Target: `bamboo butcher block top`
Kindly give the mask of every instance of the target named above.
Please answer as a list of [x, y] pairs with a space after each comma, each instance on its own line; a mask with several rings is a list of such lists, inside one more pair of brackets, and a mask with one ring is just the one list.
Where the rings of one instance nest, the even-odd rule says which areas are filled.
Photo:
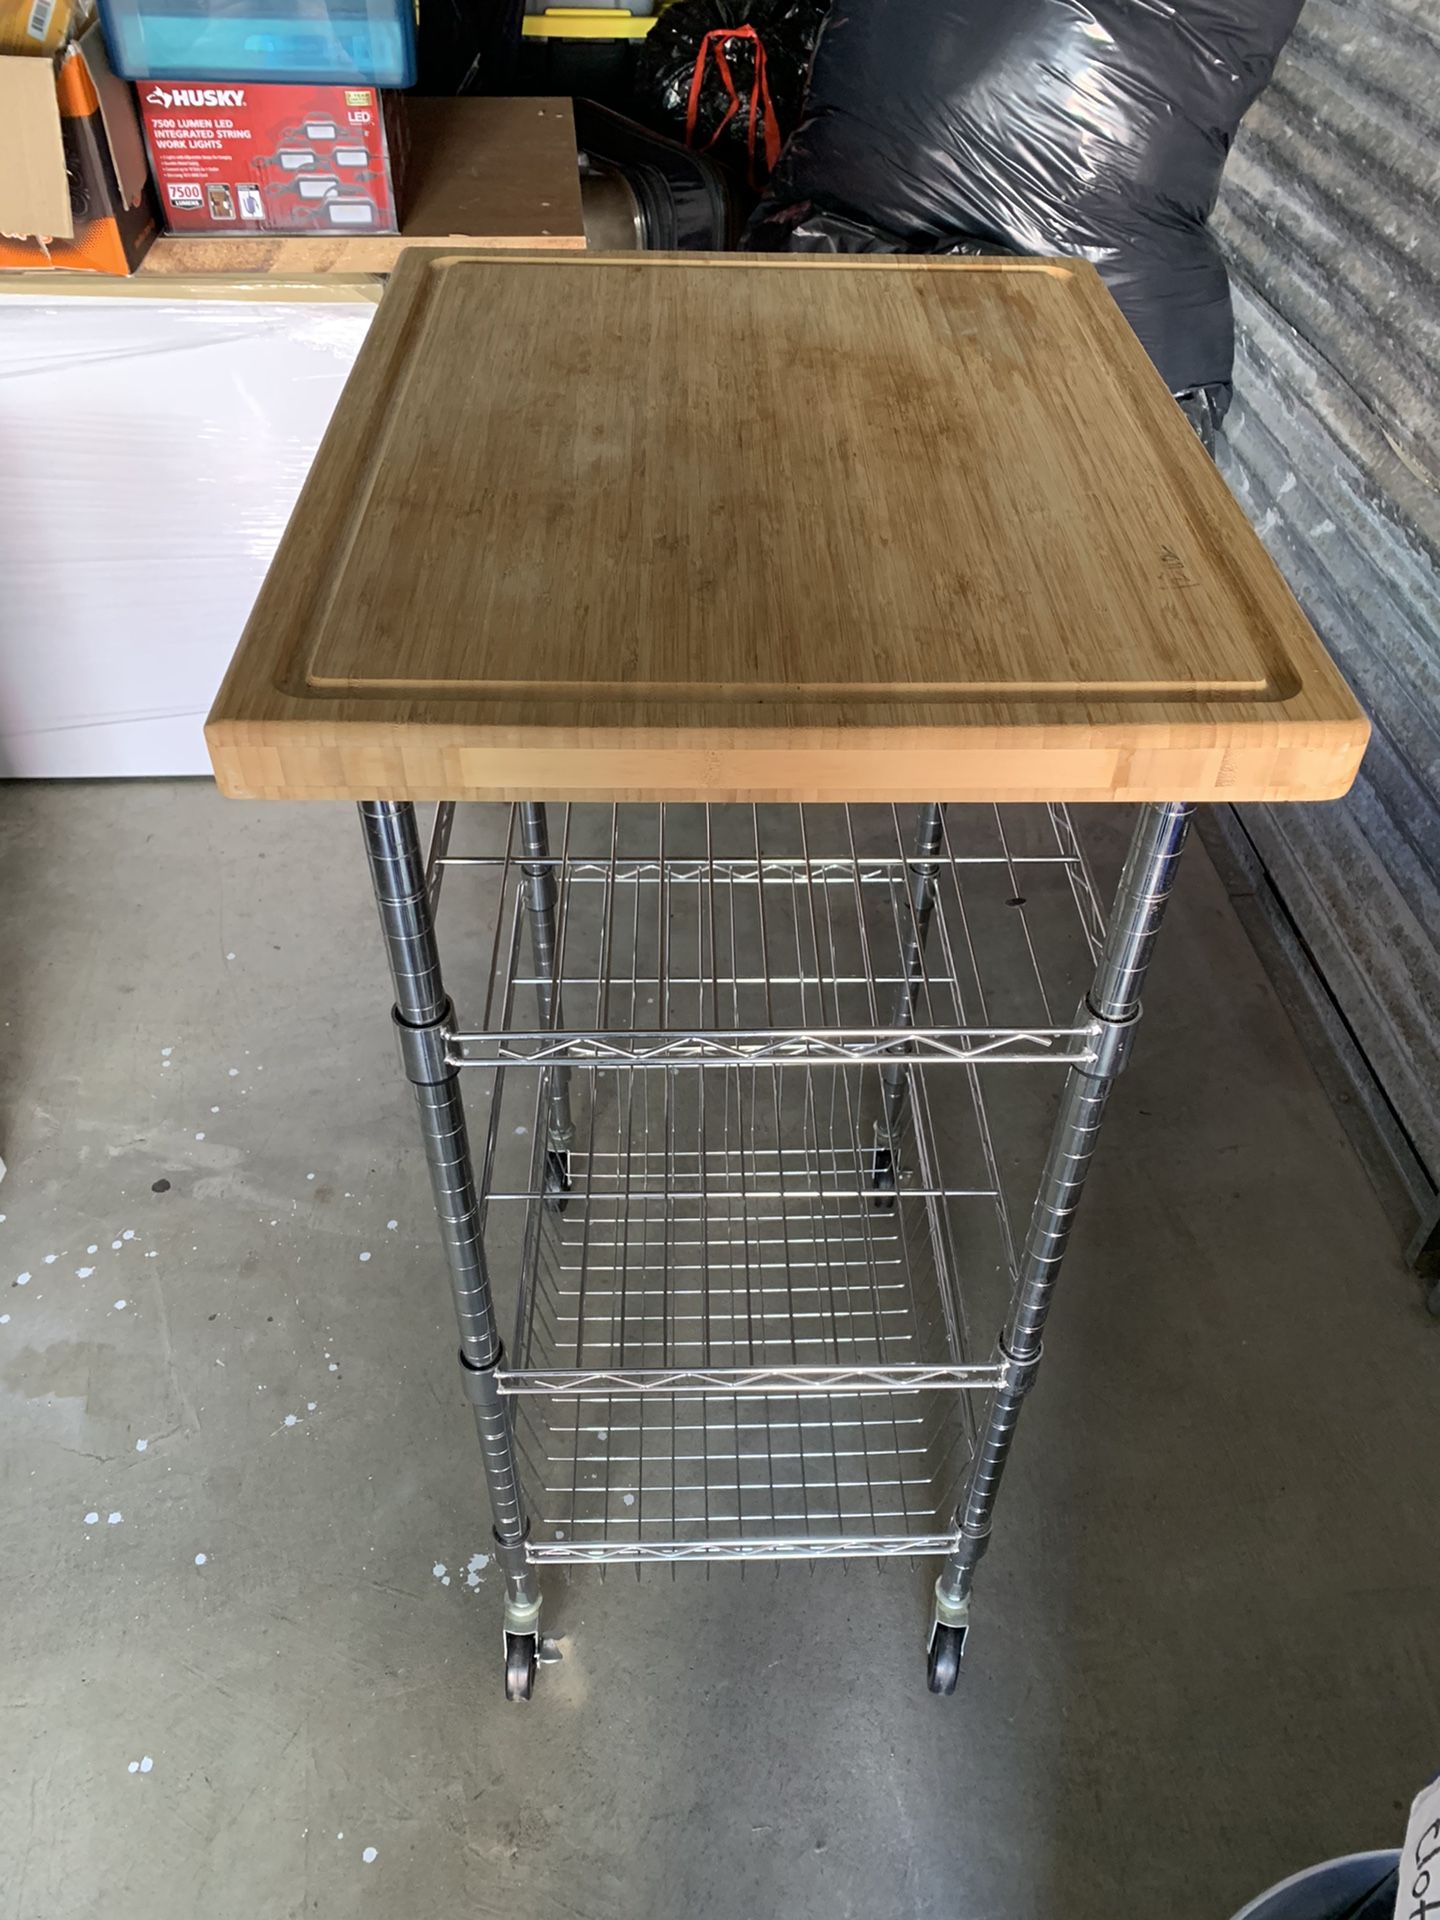
[[1368, 726], [1270, 559], [1091, 267], [1069, 261], [409, 253], [400, 261], [291, 519], [206, 729], [219, 783], [232, 795], [285, 798], [1290, 800], [1332, 797], [1350, 785]]

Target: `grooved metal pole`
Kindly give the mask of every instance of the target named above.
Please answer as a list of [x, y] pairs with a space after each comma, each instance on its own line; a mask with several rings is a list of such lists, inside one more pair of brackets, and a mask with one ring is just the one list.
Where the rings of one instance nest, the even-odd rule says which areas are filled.
[[1043, 1329], [1094, 1149], [1108, 1096], [1124, 1056], [1123, 1036], [1106, 1028], [1132, 1028], [1139, 1016], [1141, 989], [1195, 809], [1188, 803], [1145, 806], [1137, 821], [1086, 1007], [1104, 1043], [1096, 1046], [1096, 1062], [1072, 1067], [1067, 1076], [1018, 1270], [1017, 1283], [996, 1359], [1012, 1367], [1011, 1381], [996, 1391], [974, 1455], [956, 1522], [960, 1539], [936, 1583], [937, 1609], [941, 1620], [953, 1609], [952, 1625], [961, 1623], [977, 1566], [989, 1541], [994, 1505], [1022, 1403], [1038, 1369]]
[[[557, 962], [556, 914], [557, 889], [553, 866], [549, 864], [548, 821], [543, 803], [521, 803], [520, 816], [523, 850], [530, 861], [546, 864], [522, 865], [542, 1027], [555, 1026]], [[559, 1064], [549, 1069], [547, 1145], [556, 1153], [565, 1153], [573, 1143], [575, 1134], [570, 1098], [570, 1068]]]
[[394, 1020], [405, 1071], [413, 1086], [458, 1321], [463, 1384], [474, 1411], [497, 1543], [497, 1558], [507, 1577], [507, 1615], [517, 1606], [533, 1609], [536, 1603], [533, 1575], [525, 1563], [525, 1527], [509, 1416], [495, 1379], [502, 1353], [480, 1228], [480, 1211], [457, 1069], [446, 1060], [445, 1032], [452, 1013], [443, 988], [424, 862], [411, 803], [363, 802], [358, 809], [395, 992]]
[[[918, 811], [915, 834], [915, 861], [936, 863], [910, 866], [910, 899], [911, 923], [905, 938], [903, 967], [904, 975], [891, 1025], [898, 1027], [912, 1026], [924, 976], [924, 951], [935, 900], [939, 856], [944, 840], [944, 806], [930, 803]], [[882, 1075], [883, 1116], [881, 1124], [884, 1134], [894, 1139], [903, 1118], [910, 1068], [902, 1059], [887, 1065]]]

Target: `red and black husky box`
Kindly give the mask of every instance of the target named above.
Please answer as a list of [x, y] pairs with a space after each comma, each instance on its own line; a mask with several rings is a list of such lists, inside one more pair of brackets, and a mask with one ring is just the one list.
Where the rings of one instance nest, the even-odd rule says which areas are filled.
[[156, 185], [169, 231], [190, 234], [357, 232], [382, 233], [398, 231], [398, 179], [403, 150], [397, 98], [369, 87], [144, 81], [136, 86]]

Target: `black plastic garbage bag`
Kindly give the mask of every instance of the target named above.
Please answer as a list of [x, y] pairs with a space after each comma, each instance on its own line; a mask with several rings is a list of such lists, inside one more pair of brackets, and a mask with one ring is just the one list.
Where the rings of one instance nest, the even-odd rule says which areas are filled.
[[[1014, 257], [1016, 250], [1008, 246], [957, 233], [930, 242], [916, 242], [839, 214], [824, 212], [812, 207], [797, 223], [784, 229], [783, 244], [785, 251], [816, 253], [912, 253], [973, 257]], [[755, 249], [754, 226], [747, 230], [746, 246]]]
[[1232, 374], [1233, 329], [1226, 267], [1207, 224], [1231, 141], [1242, 115], [1263, 87], [1300, 11], [1301, 0], [836, 0], [816, 48], [804, 117], [784, 152], [743, 244], [760, 249], [853, 250], [835, 219], [870, 235], [865, 247], [929, 251], [960, 235], [1019, 252], [1081, 256], [1095, 263], [1173, 392], [1224, 390]]
[[812, 50], [828, 0], [674, 0], [645, 38], [637, 67], [635, 90], [637, 106], [648, 122], [699, 152], [713, 153], [757, 188], [767, 179], [799, 114]]

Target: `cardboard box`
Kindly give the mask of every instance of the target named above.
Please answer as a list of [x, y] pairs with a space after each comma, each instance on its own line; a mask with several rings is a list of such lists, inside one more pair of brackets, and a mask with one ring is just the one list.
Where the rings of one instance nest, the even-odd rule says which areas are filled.
[[75, 0], [0, 0], [0, 55], [50, 56], [57, 52], [71, 36], [78, 7]]
[[136, 88], [165, 225], [173, 233], [223, 235], [277, 233], [392, 233], [398, 231], [398, 173], [404, 146], [395, 98], [368, 87], [144, 81]]
[[0, 267], [83, 269], [120, 276], [133, 272], [158, 229], [132, 89], [112, 73], [98, 23], [53, 57], [0, 57]]

